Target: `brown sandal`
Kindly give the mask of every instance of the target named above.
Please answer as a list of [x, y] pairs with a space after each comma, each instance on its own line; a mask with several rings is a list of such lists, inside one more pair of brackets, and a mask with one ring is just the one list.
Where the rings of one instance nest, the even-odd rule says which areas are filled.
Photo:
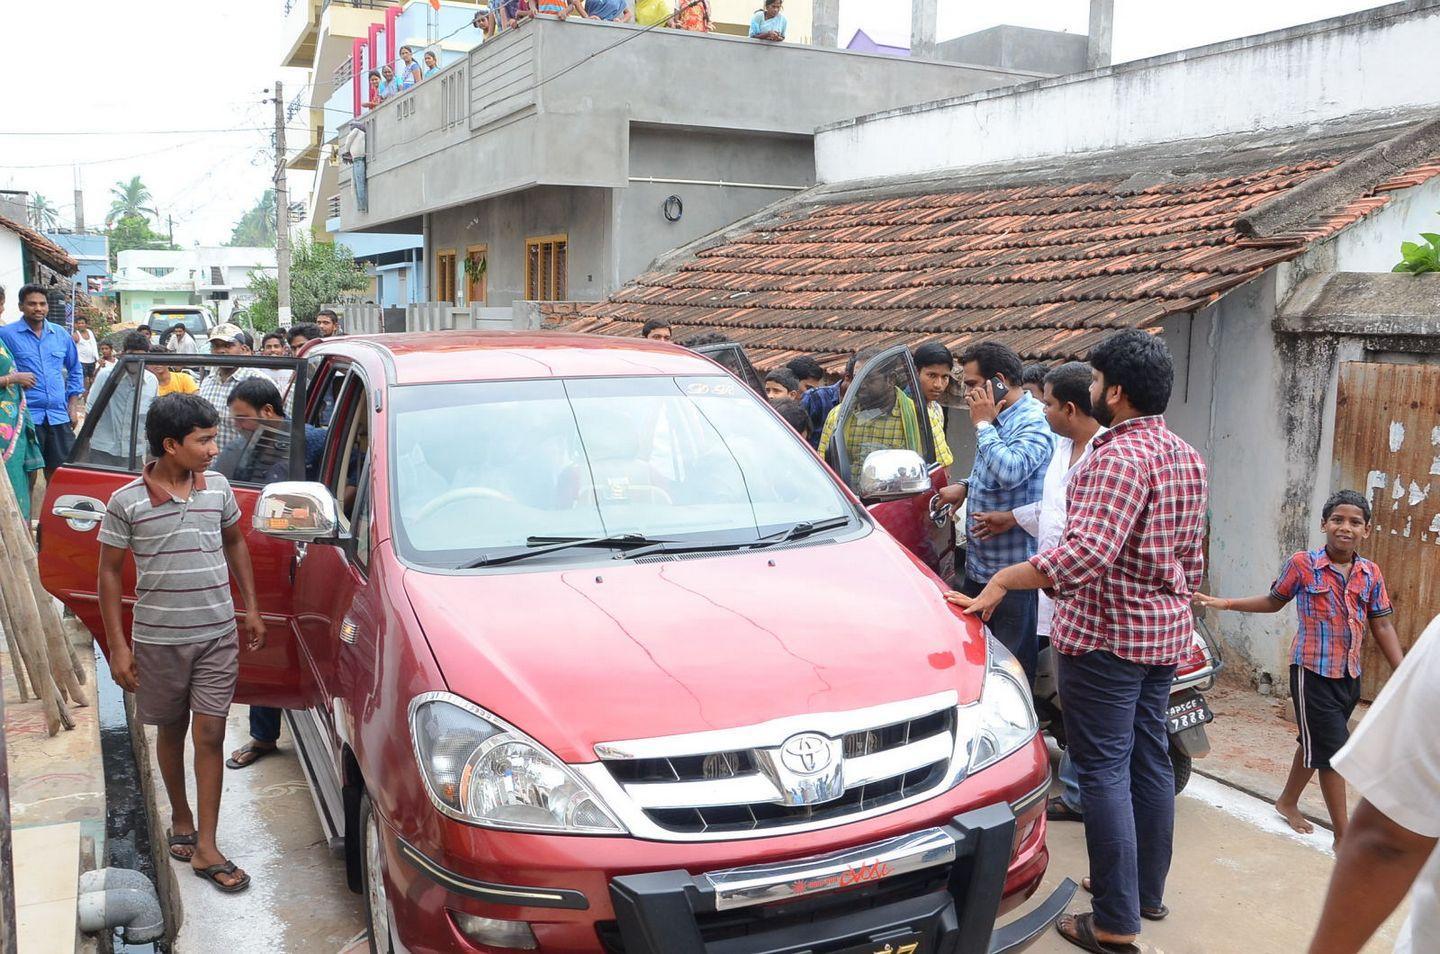
[[[1093, 954], [1140, 954], [1141, 948], [1133, 943], [1115, 943], [1103, 941], [1096, 936], [1093, 911], [1080, 914], [1066, 914], [1056, 921], [1057, 932], [1069, 942]], [[1075, 933], [1067, 932], [1065, 928], [1068, 923]]]

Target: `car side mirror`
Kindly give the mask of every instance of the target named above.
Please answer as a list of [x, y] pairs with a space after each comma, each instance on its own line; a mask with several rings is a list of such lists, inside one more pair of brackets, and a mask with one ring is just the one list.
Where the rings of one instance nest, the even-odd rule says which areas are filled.
[[911, 450], [897, 449], [871, 451], [865, 458], [858, 482], [858, 494], [864, 500], [895, 499], [916, 495], [931, 490], [931, 482], [926, 464], [921, 455]]
[[264, 534], [297, 542], [340, 543], [338, 502], [324, 484], [308, 481], [281, 481], [270, 484], [263, 489], [255, 508], [253, 519], [253, 528]]

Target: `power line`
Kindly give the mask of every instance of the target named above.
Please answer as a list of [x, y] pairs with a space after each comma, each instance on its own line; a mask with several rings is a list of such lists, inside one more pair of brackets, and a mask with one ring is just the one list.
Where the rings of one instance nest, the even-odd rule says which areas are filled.
[[[37, 137], [60, 136], [125, 136], [148, 135], [207, 135], [274, 131], [273, 125], [249, 127], [235, 127], [210, 129], [134, 130], [69, 130], [48, 132], [35, 130], [17, 131], [0, 131], [0, 136], [30, 136]], [[306, 127], [286, 127], [292, 129]]]

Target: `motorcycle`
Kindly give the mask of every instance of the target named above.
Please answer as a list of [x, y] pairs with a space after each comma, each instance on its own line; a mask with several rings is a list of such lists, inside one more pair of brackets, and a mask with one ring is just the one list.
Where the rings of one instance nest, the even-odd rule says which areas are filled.
[[[1210, 750], [1206, 727], [1215, 718], [1202, 693], [1212, 688], [1223, 663], [1218, 645], [1202, 620], [1197, 618], [1191, 644], [1177, 666], [1167, 713], [1170, 758], [1174, 774], [1176, 795], [1186, 787], [1192, 773], [1193, 760], [1208, 755]], [[1054, 650], [1047, 644], [1040, 653], [1034, 689], [1034, 703], [1042, 729], [1048, 732], [1063, 749], [1066, 745], [1064, 723], [1055, 677]]]

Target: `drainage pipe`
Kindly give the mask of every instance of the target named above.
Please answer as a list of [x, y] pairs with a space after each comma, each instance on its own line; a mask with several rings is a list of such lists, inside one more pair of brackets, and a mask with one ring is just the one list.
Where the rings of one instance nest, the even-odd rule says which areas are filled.
[[79, 883], [78, 916], [80, 929], [86, 934], [123, 928], [123, 938], [127, 944], [154, 942], [165, 935], [165, 924], [154, 885], [141, 873], [131, 869], [106, 868], [82, 873]]

